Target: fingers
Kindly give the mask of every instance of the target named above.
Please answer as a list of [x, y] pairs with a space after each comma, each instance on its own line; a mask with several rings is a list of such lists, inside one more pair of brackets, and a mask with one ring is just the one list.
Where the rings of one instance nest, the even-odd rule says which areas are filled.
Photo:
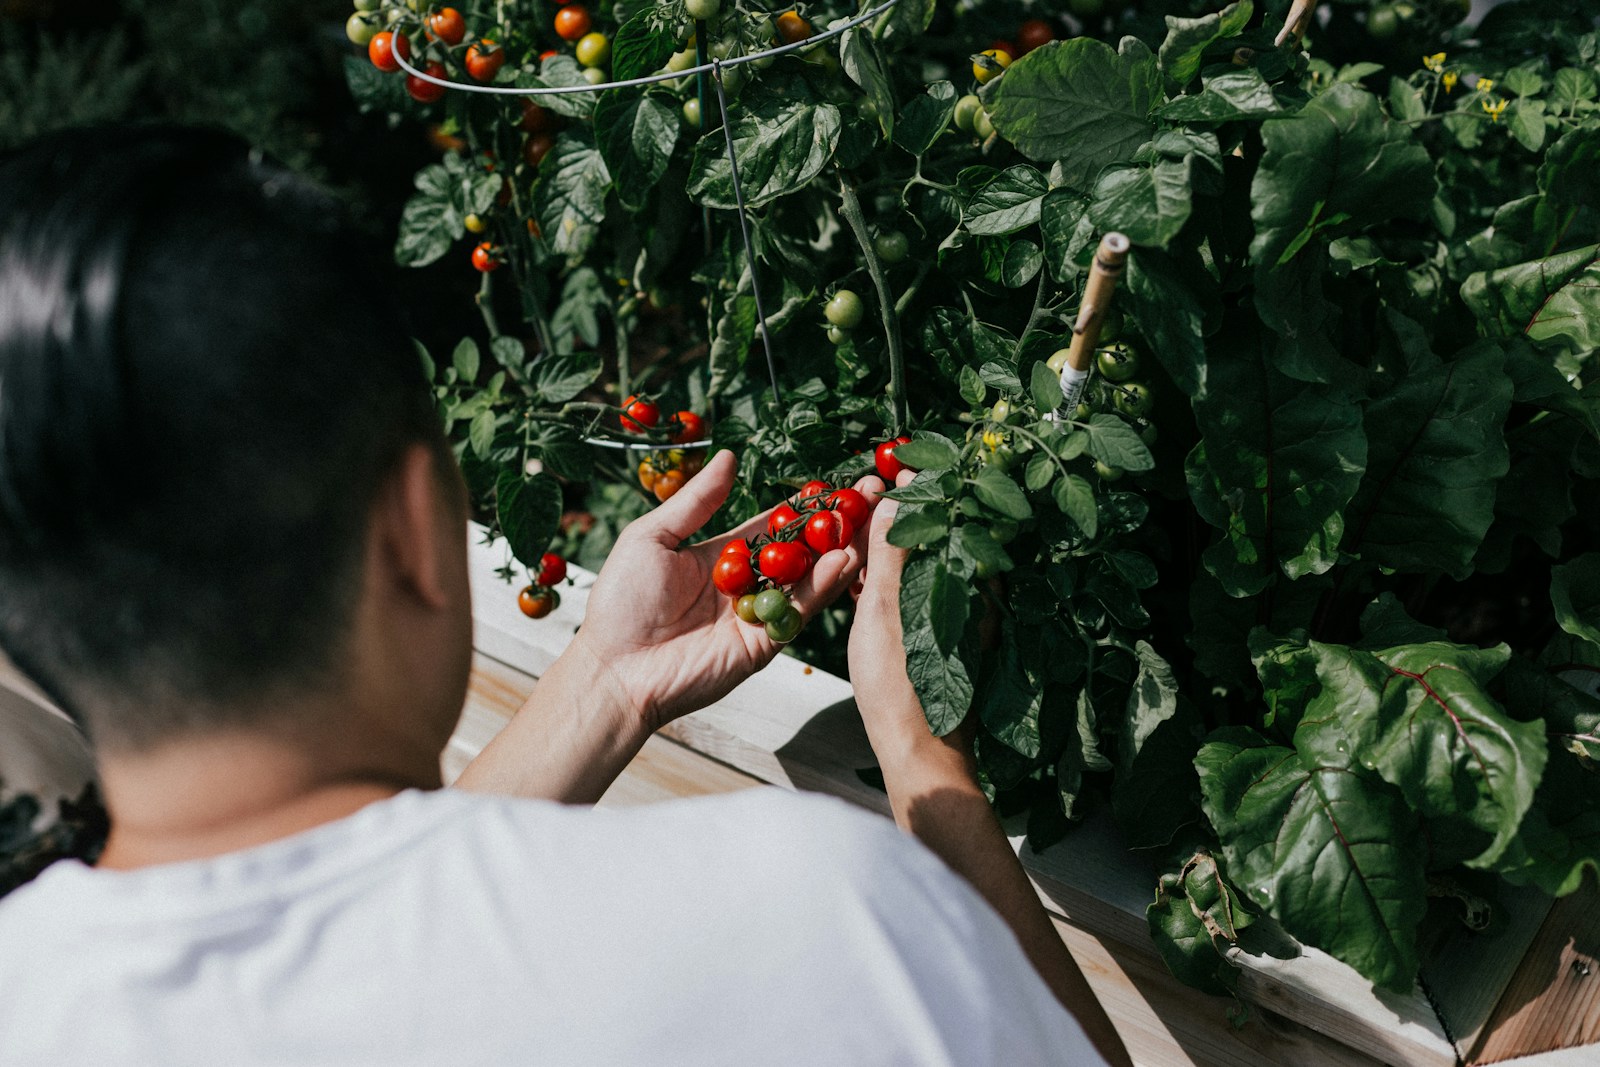
[[[900, 579], [908, 552], [889, 543], [888, 534], [898, 509], [898, 502], [891, 499], [876, 499], [866, 543], [866, 555], [870, 564], [862, 575], [863, 594], [879, 593], [897, 602]], [[902, 471], [897, 478], [896, 488], [907, 485], [915, 476], [912, 471]]]
[[673, 549], [705, 525], [726, 500], [732, 488], [737, 464], [733, 453], [725, 449], [716, 453], [699, 473], [685, 482], [679, 491], [654, 510], [633, 524], [647, 535]]

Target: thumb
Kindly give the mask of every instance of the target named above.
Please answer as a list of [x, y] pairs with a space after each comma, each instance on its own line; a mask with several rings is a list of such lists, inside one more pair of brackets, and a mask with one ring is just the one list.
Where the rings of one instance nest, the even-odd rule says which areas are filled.
[[634, 523], [645, 535], [673, 549], [705, 525], [726, 500], [732, 488], [737, 464], [732, 450], [723, 449], [716, 453], [699, 473], [687, 480], [679, 491], [653, 511]]
[[[867, 563], [863, 576], [863, 591], [869, 593], [876, 590], [888, 593], [898, 599], [898, 589], [908, 550], [895, 546], [888, 541], [888, 534], [900, 506], [896, 500], [881, 498], [876, 499], [867, 544]], [[914, 472], [902, 471], [897, 477], [896, 488], [906, 485], [915, 477]]]

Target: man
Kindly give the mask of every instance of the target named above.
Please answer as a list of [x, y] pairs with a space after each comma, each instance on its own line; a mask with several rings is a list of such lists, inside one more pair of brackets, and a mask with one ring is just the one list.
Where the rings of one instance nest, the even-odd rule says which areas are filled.
[[854, 581], [871, 551], [851, 647], [859, 700], [899, 819], [967, 880], [885, 823], [834, 802], [760, 792], [610, 814], [565, 805], [595, 800], [658, 725], [719, 698], [778, 652], [759, 630], [739, 624], [706, 579], [723, 538], [681, 549], [730, 491], [734, 462], [722, 453], [676, 497], [625, 532], [592, 593], [585, 625], [518, 716], [462, 777], [463, 790], [440, 790], [438, 759], [461, 707], [471, 657], [464, 494], [399, 317], [328, 198], [219, 134], [145, 128], [59, 135], [0, 167], [0, 644], [80, 722], [92, 739], [113, 828], [98, 869], [61, 863], [0, 905], [0, 1061], [7, 1064], [530, 1063], [570, 1064], [1127, 1063], [1126, 1054], [1043, 913], [977, 788], [967, 751], [929, 736], [904, 670], [896, 601], [901, 556], [883, 541], [891, 504], [851, 548], [824, 556], [795, 597], [808, 617]]

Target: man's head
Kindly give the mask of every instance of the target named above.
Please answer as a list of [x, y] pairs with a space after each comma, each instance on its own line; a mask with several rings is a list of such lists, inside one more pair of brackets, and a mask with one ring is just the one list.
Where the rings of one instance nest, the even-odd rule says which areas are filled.
[[[101, 749], [136, 751], [199, 732], [277, 727], [274, 711], [350, 686], [349, 663], [384, 634], [361, 633], [365, 621], [401, 616], [385, 600], [428, 569], [419, 617], [438, 609], [452, 639], [465, 634], [464, 579], [448, 561], [460, 545], [405, 526], [426, 519], [418, 478], [429, 478], [447, 530], [465, 525], [419, 361], [387, 290], [332, 199], [224, 134], [145, 128], [67, 132], [0, 162], [0, 645], [82, 721]], [[459, 674], [467, 652], [453, 647], [430, 652]], [[406, 557], [422, 541], [443, 563]]]

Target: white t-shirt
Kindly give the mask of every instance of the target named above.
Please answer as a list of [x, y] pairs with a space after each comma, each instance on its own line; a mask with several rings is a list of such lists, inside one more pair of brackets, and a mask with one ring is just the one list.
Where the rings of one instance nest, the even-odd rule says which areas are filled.
[[407, 792], [291, 838], [212, 859], [118, 873], [62, 862], [0, 903], [0, 1065], [364, 1065], [436, 1064], [663, 1065], [753, 1067], [785, 1064], [1102, 1065], [1075, 1021], [1057, 1005], [996, 913], [936, 858], [885, 821], [836, 801], [761, 790], [611, 812], [447, 791]]

